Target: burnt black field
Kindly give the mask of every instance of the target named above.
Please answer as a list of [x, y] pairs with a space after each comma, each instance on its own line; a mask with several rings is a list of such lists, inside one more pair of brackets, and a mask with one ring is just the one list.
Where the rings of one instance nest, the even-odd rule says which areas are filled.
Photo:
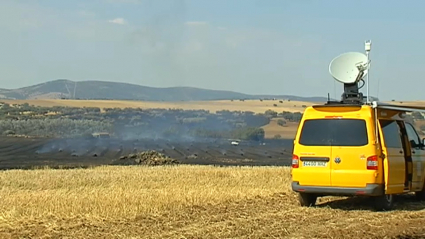
[[203, 165], [217, 165], [224, 166], [228, 165], [251, 166], [290, 166], [293, 141], [288, 139], [256, 141], [243, 141], [237, 146], [231, 144], [229, 140], [218, 140], [202, 139], [182, 141], [169, 141], [162, 139], [148, 139], [126, 140], [109, 138], [69, 139], [28, 138], [10, 137], [1, 137], [0, 142], [0, 169], [30, 169], [48, 166], [54, 168], [67, 168], [86, 167], [106, 165], [120, 165], [119, 157], [147, 150], [154, 150], [177, 160], [182, 164]]

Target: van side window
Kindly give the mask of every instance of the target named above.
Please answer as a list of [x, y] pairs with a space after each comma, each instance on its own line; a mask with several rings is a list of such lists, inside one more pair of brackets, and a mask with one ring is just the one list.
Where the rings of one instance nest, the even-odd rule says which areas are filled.
[[406, 129], [409, 140], [410, 143], [411, 141], [411, 147], [420, 147], [420, 144], [421, 142], [417, 133], [413, 126], [409, 123], [405, 122]]
[[403, 148], [401, 140], [400, 131], [396, 121], [392, 120], [380, 120], [380, 124], [382, 129], [386, 147], [391, 148]]

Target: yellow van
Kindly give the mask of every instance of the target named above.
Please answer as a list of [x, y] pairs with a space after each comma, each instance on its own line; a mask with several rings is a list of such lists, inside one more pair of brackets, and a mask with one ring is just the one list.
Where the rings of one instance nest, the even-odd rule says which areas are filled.
[[302, 206], [314, 206], [318, 197], [331, 195], [342, 196], [368, 196], [374, 198], [376, 210], [389, 210], [393, 206], [393, 195], [414, 192], [419, 200], [425, 200], [425, 153], [424, 140], [421, 140], [415, 128], [405, 120], [406, 112], [425, 109], [412, 107], [373, 103], [374, 104], [342, 103], [329, 102], [325, 104], [307, 107], [304, 112], [297, 131], [294, 141], [291, 175], [292, 175], [292, 190], [299, 194], [299, 201]]

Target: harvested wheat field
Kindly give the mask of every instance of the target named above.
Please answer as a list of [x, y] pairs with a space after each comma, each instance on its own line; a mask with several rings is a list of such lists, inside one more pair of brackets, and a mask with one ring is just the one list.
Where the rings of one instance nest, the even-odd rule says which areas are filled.
[[196, 101], [166, 102], [118, 100], [71, 100], [49, 99], [31, 99], [29, 100], [0, 100], [0, 102], [4, 102], [10, 104], [22, 104], [27, 103], [31, 105], [47, 107], [59, 106], [80, 107], [98, 107], [102, 109], [107, 108], [133, 108], [150, 109], [154, 108], [159, 109], [171, 109], [194, 110], [208, 110], [212, 113], [223, 110], [236, 111], [250, 111], [256, 113], [263, 113], [270, 109], [279, 112], [285, 111], [292, 112], [304, 112], [304, 106], [309, 106], [318, 103], [316, 102], [288, 101], [283, 101], [280, 104], [279, 100], [266, 100], [262, 101], [258, 100], [248, 100], [242, 101], [236, 100]]
[[44, 169], [21, 171], [0, 171], [0, 238], [345, 238], [399, 238], [403, 235], [425, 236], [424, 220], [425, 212], [425, 203], [416, 202], [409, 196], [399, 197], [395, 210], [390, 212], [373, 212], [367, 204], [367, 200], [336, 198], [322, 198], [318, 206], [310, 208], [298, 207], [296, 195], [290, 189], [290, 167], [224, 167], [179, 165], [150, 167], [144, 166], [117, 167], [113, 166], [85, 169], [61, 170]]
[[279, 118], [274, 118], [272, 119], [271, 119], [270, 123], [262, 127], [264, 129], [265, 133], [265, 138], [274, 138], [277, 136], [281, 136], [278, 138], [290, 139], [294, 139], [298, 128], [299, 123], [297, 122], [287, 122], [282, 126], [278, 124], [278, 122]]
[[[12, 100], [2, 99], [0, 102], [4, 102], [10, 104], [22, 104], [27, 103], [36, 106], [49, 107], [58, 106], [81, 107], [98, 107], [102, 109], [107, 108], [133, 108], [150, 109], [154, 108], [161, 109], [172, 109], [195, 110], [208, 110], [212, 113], [223, 110], [238, 111], [250, 111], [256, 113], [263, 113], [267, 110], [273, 110], [277, 112], [287, 111], [290, 112], [304, 112], [304, 107], [318, 104], [322, 104], [326, 102], [315, 102], [278, 100], [246, 100], [242, 101], [238, 100], [222, 100], [200, 101], [184, 101], [176, 102], [154, 101], [142, 101], [120, 100], [77, 100], [69, 99], [65, 100], [59, 99], [36, 99]], [[425, 106], [425, 101], [416, 101], [394, 102], [383, 102], [399, 105], [404, 105]]]

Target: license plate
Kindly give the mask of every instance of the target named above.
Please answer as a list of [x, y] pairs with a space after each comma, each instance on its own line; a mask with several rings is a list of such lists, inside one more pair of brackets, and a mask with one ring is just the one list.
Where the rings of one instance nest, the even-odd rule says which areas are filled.
[[327, 162], [317, 161], [303, 161], [303, 166], [306, 167], [325, 167], [327, 166]]

